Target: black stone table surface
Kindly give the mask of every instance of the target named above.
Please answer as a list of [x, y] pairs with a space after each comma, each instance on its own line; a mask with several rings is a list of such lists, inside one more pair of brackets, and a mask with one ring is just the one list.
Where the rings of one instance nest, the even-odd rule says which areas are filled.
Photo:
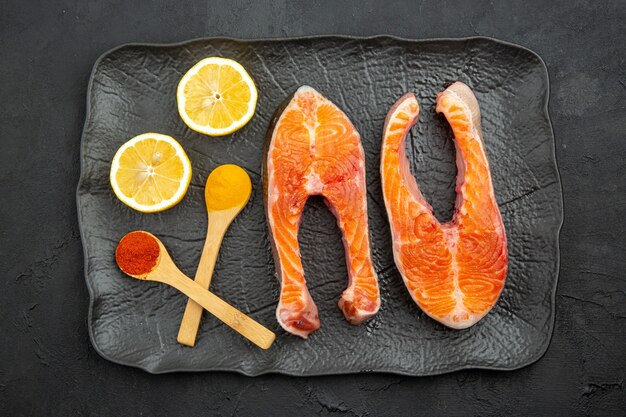
[[[355, 415], [362, 416], [440, 415], [551, 415], [626, 415], [626, 100], [626, 2], [578, 0], [562, 1], [319, 1], [191, 2], [168, 0], [149, 2], [92, 1], [4, 1], [0, 2], [0, 283], [0, 414], [4, 416], [77, 415], [118, 416], [236, 415], [247, 416]], [[545, 356], [533, 365], [511, 372], [473, 370], [423, 378], [376, 374], [300, 378], [272, 375], [251, 378], [227, 372], [155, 375], [102, 360], [90, 344], [87, 327], [88, 296], [76, 212], [75, 192], [79, 174], [79, 143], [84, 120], [87, 83], [93, 63], [106, 50], [126, 42], [171, 43], [199, 37], [223, 36], [249, 39], [317, 35], [321, 34], [372, 35], [387, 34], [416, 39], [447, 37], [488, 36], [530, 47], [546, 61], [551, 83], [550, 113], [556, 140], [556, 154], [562, 180], [565, 217], [560, 239], [561, 257], [554, 334]]]

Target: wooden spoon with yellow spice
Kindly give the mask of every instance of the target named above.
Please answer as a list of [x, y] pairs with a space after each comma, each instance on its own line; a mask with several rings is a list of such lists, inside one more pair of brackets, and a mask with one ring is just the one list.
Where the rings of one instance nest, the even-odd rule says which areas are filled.
[[243, 336], [263, 349], [269, 349], [275, 338], [275, 334], [271, 331], [233, 307], [186, 276], [177, 268], [161, 241], [151, 234], [144, 231], [135, 231], [127, 234], [120, 241], [117, 247], [115, 256], [117, 264], [123, 272], [134, 278], [159, 282], [167, 284], [177, 289]]
[[[195, 282], [207, 290], [209, 287], [222, 240], [229, 226], [247, 203], [251, 194], [251, 181], [246, 171], [236, 165], [226, 164], [218, 167], [211, 172], [207, 179], [205, 190], [205, 199], [208, 215], [208, 223], [206, 239], [195, 278]], [[193, 347], [195, 342], [203, 310], [201, 306], [192, 300], [188, 300], [177, 338], [179, 343]]]

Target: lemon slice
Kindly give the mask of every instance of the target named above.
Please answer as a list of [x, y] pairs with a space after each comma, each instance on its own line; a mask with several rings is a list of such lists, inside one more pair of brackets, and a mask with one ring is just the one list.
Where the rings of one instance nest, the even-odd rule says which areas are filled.
[[215, 57], [211, 57], [202, 60], [193, 66], [183, 77], [179, 83], [177, 93], [178, 111], [184, 122], [193, 130], [211, 136], [221, 136], [232, 133], [245, 125], [253, 116], [257, 101], [257, 91], [253, 80], [240, 64], [230, 59]]
[[190, 161], [180, 144], [172, 137], [156, 133], [146, 133], [133, 138], [120, 147], [112, 161], [110, 176], [111, 185], [116, 196], [124, 203], [132, 208], [145, 213], [163, 211], [177, 204], [184, 196], [190, 183], [192, 171]]

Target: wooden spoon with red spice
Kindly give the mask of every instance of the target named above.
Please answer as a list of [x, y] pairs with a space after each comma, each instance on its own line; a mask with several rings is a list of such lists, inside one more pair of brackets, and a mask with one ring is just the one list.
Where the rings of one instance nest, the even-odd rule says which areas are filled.
[[127, 234], [120, 241], [116, 250], [116, 261], [121, 270], [128, 275], [136, 279], [154, 281], [167, 284], [175, 288], [200, 305], [223, 322], [255, 344], [263, 349], [269, 349], [275, 338], [275, 334], [271, 331], [204, 288], [183, 274], [176, 266], [161, 241], [153, 235], [144, 231], [135, 231]]

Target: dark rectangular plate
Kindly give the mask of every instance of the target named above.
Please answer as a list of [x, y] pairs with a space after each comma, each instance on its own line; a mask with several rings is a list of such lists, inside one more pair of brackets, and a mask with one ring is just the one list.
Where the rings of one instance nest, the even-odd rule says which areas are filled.
[[[202, 39], [174, 45], [124, 45], [105, 54], [97, 61], [90, 80], [81, 155], [82, 171], [77, 193], [79, 219], [84, 248], [86, 281], [90, 291], [89, 326], [93, 346], [106, 359], [157, 373], [173, 371], [230, 370], [252, 375], [274, 372], [295, 375], [384, 372], [412, 375], [428, 375], [468, 368], [512, 370], [537, 361], [547, 349], [553, 326], [555, 289], [559, 264], [558, 235], [562, 221], [562, 195], [554, 154], [554, 139], [547, 111], [549, 88], [546, 66], [536, 54], [522, 47], [485, 38], [414, 41], [390, 37], [354, 38], [332, 36], [301, 39], [245, 41], [222, 39]], [[508, 236], [510, 261], [508, 279], [499, 302], [488, 316], [472, 328], [461, 331], [448, 329], [426, 317], [412, 301], [394, 264], [389, 230], [380, 190], [379, 159], [383, 122], [390, 107], [404, 92], [414, 91], [422, 107], [419, 123], [413, 130], [407, 144], [412, 171], [439, 218], [447, 221], [453, 213], [455, 171], [452, 135], [447, 123], [434, 112], [435, 95], [456, 79], [467, 83], [475, 92], [481, 106], [484, 135], [497, 197]], [[313, 87], [342, 108], [360, 132], [366, 154], [369, 218], [374, 261], [380, 280], [383, 307], [377, 316], [359, 327], [347, 324], [336, 304], [348, 281], [342, 245], [334, 218], [318, 198], [309, 200], [300, 232], [302, 255], [311, 293], [319, 307], [322, 327], [306, 341], [285, 333], [275, 321], [278, 287], [265, 224], [261, 171], [263, 139], [274, 111], [288, 95], [304, 83]], [[267, 352], [257, 348], [214, 318], [205, 314], [195, 349], [180, 346], [175, 339], [187, 298], [162, 284], [136, 281], [119, 272], [114, 260], [115, 245], [125, 233], [140, 228], [161, 237], [178, 266], [189, 276], [194, 276], [205, 236], [206, 224], [203, 190], [208, 172], [224, 162], [243, 166], [252, 178], [254, 190], [250, 202], [228, 231], [222, 246], [211, 287], [214, 292], [278, 333], [276, 342]], [[109, 184], [110, 162], [119, 146], [135, 135], [150, 131], [172, 135], [185, 147], [193, 166], [192, 186], [180, 204], [160, 214], [143, 214], [126, 207], [114, 195]], [[189, 130], [177, 114], [175, 94], [178, 80], [197, 60], [214, 55], [235, 59], [249, 71], [259, 90], [258, 110], [248, 126], [225, 138], [210, 138]]]

